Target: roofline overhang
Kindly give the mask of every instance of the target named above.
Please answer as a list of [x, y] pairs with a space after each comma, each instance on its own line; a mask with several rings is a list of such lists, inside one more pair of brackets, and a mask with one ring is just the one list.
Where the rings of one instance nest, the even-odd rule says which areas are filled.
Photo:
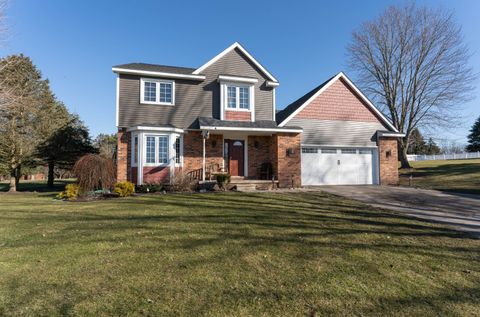
[[279, 86], [279, 82], [267, 81], [266, 84], [267, 87], [277, 87]]
[[398, 138], [405, 137], [406, 134], [402, 133], [388, 132], [384, 132], [378, 131], [377, 134], [378, 137], [396, 137]]
[[253, 84], [258, 83], [258, 79], [245, 77], [235, 76], [223, 75], [219, 75], [218, 78], [218, 82], [224, 81], [227, 82], [234, 82], [245, 83], [249, 83]]
[[297, 133], [302, 133], [304, 129], [296, 129], [274, 128], [259, 128], [237, 127], [224, 127], [204, 126], [200, 126], [200, 130], [213, 131], [226, 131], [230, 132], [232, 131], [253, 132], [272, 132]]
[[182, 129], [177, 128], [173, 127], [156, 127], [148, 126], [142, 125], [144, 126], [133, 126], [128, 128], [127, 130], [128, 132], [139, 131], [147, 131], [164, 132], [183, 133], [184, 133], [184, 130]]
[[173, 73], [163, 72], [159, 72], [139, 70], [126, 69], [126, 68], [113, 67], [112, 70], [114, 73], [121, 74], [126, 74], [139, 75], [155, 77], [168, 78], [172, 78], [196, 80], [202, 81], [206, 79], [206, 76], [202, 75], [184, 74]]

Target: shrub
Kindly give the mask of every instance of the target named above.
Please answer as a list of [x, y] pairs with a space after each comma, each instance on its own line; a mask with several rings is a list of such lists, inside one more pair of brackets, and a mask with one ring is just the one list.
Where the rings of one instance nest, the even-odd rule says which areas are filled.
[[116, 175], [115, 170], [115, 166], [112, 159], [106, 158], [97, 154], [88, 154], [81, 157], [75, 164], [73, 168], [73, 172], [77, 178], [78, 183], [82, 192], [87, 192], [99, 189], [104, 191], [112, 188], [115, 182]]
[[223, 174], [217, 174], [216, 176], [216, 180], [219, 187], [225, 190], [226, 188], [226, 187], [230, 181], [230, 174], [226, 173], [221, 173]]
[[115, 184], [113, 192], [119, 196], [120, 197], [124, 197], [131, 196], [134, 192], [135, 194], [135, 186], [133, 183], [126, 181], [122, 182], [119, 182]]
[[136, 186], [136, 187], [135, 191], [141, 193], [151, 193], [160, 192], [164, 190], [164, 185], [159, 183], [148, 183], [146, 184], [140, 185]]
[[194, 190], [196, 186], [197, 182], [197, 181], [193, 179], [188, 175], [186, 173], [180, 172], [176, 172], [172, 178], [171, 177], [170, 186], [170, 190], [176, 192], [190, 192]]
[[79, 194], [79, 185], [77, 184], [68, 184], [67, 186], [66, 184], [65, 190], [61, 192], [57, 195], [57, 198], [67, 200], [76, 200]]

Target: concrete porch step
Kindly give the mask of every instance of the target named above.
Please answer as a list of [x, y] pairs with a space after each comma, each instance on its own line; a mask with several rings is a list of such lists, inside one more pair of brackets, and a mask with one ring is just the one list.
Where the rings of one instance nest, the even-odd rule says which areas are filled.
[[274, 189], [278, 187], [278, 181], [273, 181], [273, 184], [271, 180], [245, 179], [244, 177], [231, 177], [231, 179], [228, 188], [231, 189], [235, 189], [238, 191], [246, 191], [265, 190], [269, 190]]

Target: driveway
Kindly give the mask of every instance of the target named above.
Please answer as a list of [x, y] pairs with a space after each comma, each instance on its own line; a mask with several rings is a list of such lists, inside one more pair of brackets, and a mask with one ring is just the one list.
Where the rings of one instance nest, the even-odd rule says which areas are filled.
[[333, 194], [350, 198], [361, 201], [373, 206], [391, 210], [407, 215], [448, 225], [455, 229], [472, 233], [480, 238], [480, 196], [455, 194], [449, 194], [433, 190], [429, 190], [404, 187], [378, 186], [322, 186], [320, 190]]

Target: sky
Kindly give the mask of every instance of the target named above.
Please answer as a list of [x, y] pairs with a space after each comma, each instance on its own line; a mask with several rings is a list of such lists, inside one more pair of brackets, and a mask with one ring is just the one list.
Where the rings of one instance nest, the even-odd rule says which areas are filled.
[[[406, 1], [299, 1], [133, 1], [89, 1], [85, 0], [57, 1], [10, 0], [7, 11], [8, 40], [0, 46], [0, 56], [22, 53], [30, 57], [45, 77], [50, 80], [52, 89], [58, 98], [66, 104], [70, 111], [77, 113], [89, 128], [92, 135], [115, 132], [115, 75], [111, 70], [111, 66], [132, 62], [137, 62], [190, 67], [199, 67], [237, 40], [280, 81], [276, 96], [277, 108], [281, 109], [333, 75], [341, 71], [349, 74], [346, 59], [346, 48], [351, 38], [351, 32], [362, 23], [377, 16], [390, 4], [404, 4]], [[471, 63], [476, 73], [480, 73], [480, 18], [480, 0], [421, 0], [417, 4], [453, 10], [457, 21], [462, 25], [465, 40], [473, 53]], [[474, 95], [479, 97], [460, 107], [466, 121], [455, 130], [447, 131], [433, 137], [465, 143], [469, 128], [480, 114], [480, 79], [475, 82], [476, 88]]]

